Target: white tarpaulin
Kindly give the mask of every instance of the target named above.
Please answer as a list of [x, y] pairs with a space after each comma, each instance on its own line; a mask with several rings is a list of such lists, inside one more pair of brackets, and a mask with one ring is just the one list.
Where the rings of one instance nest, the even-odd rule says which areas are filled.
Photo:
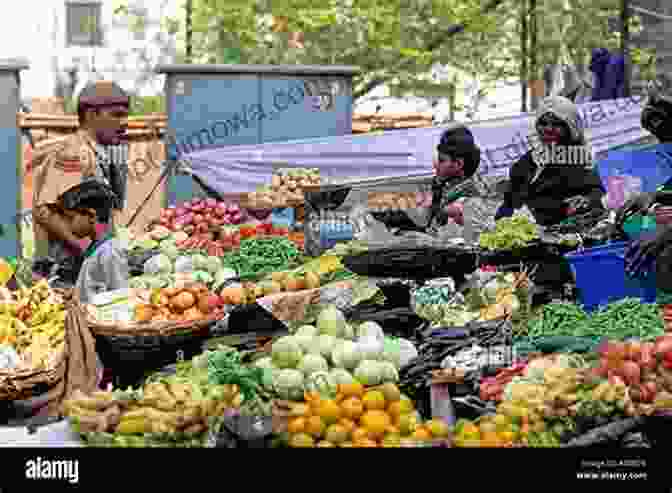
[[[447, 126], [407, 130], [399, 130], [363, 135], [334, 137], [247, 146], [233, 146], [196, 151], [186, 156], [191, 162], [193, 173], [220, 193], [240, 193], [252, 191], [260, 186], [268, 185], [274, 168], [299, 167], [319, 168], [321, 175], [330, 178], [346, 177], [351, 178], [402, 176], [412, 174], [431, 173], [435, 147], [441, 134]], [[641, 100], [632, 98], [583, 104], [579, 106], [587, 128], [587, 136], [595, 155], [613, 148], [641, 141], [649, 135], [640, 125]], [[470, 123], [469, 125], [482, 151], [481, 173], [487, 175], [507, 175], [509, 167], [527, 150], [527, 141], [533, 116], [528, 113], [509, 118]]]

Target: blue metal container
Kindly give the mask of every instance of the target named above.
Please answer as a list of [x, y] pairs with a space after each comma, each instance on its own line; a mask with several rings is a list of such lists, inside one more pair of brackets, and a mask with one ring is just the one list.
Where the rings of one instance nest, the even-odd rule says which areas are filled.
[[[168, 116], [167, 158], [174, 161], [191, 152], [208, 148], [236, 145], [254, 145], [269, 142], [345, 135], [351, 133], [352, 119], [352, 77], [360, 71], [356, 67], [322, 66], [187, 65], [165, 65], [157, 68], [158, 73], [166, 74], [165, 88]], [[195, 185], [189, 177], [177, 175], [169, 179], [168, 202], [173, 203], [189, 199], [197, 193]]]

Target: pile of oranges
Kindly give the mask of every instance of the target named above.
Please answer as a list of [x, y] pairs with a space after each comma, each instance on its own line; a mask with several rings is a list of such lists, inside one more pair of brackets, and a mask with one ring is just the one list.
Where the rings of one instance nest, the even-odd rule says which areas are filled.
[[336, 398], [328, 399], [314, 393], [306, 393], [304, 402], [293, 405], [287, 425], [289, 447], [300, 448], [346, 448], [355, 447], [360, 448], [417, 446], [419, 442], [426, 442], [437, 439], [446, 440], [449, 434], [449, 427], [442, 420], [432, 420], [422, 424], [411, 400], [400, 393], [396, 385], [388, 384], [368, 389], [358, 383], [338, 385], [338, 392]]

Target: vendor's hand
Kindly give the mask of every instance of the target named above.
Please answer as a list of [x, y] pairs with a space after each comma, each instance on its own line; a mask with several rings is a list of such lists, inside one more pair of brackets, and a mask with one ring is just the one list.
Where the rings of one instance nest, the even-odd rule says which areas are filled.
[[514, 209], [509, 207], [503, 206], [501, 206], [497, 211], [495, 215], [495, 221], [497, 221], [500, 219], [505, 218], [512, 217], [514, 213]]
[[655, 201], [655, 193], [642, 193], [628, 200], [618, 211], [616, 217], [616, 225], [622, 226], [626, 220], [630, 218], [630, 217], [639, 213], [644, 213], [649, 210]]
[[633, 242], [627, 250], [625, 255], [626, 273], [632, 277], [646, 277], [647, 273], [652, 270], [654, 262], [658, 256], [664, 249], [672, 244], [672, 228], [664, 228], [652, 235], [646, 235], [637, 241]]

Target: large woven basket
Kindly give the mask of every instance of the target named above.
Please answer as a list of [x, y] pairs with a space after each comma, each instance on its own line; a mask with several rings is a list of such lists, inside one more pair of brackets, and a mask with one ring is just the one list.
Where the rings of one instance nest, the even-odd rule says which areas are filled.
[[105, 368], [110, 369], [114, 375], [124, 381], [134, 381], [145, 372], [173, 363], [181, 357], [187, 359], [200, 352], [203, 342], [210, 334], [210, 328], [222, 317], [218, 316], [196, 321], [163, 321], [125, 324], [96, 321], [86, 308], [79, 304], [78, 309], [83, 310], [90, 330], [96, 340], [96, 349]]
[[39, 368], [15, 370], [6, 370], [0, 369], [0, 401], [20, 401], [27, 400], [45, 393], [51, 389], [56, 385], [64, 378], [67, 364], [67, 348], [65, 348], [51, 358], [47, 366]]

